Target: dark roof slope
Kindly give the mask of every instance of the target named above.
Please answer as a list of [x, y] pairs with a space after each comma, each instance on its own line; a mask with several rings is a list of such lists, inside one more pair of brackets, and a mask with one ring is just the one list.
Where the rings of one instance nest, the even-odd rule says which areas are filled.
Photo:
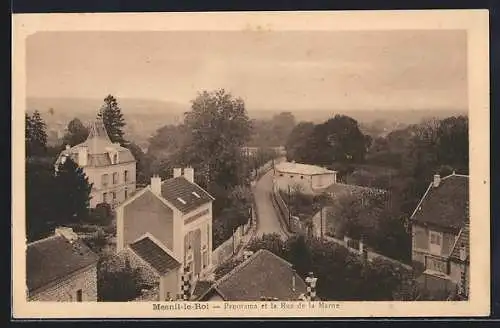
[[[298, 300], [300, 295], [306, 292], [306, 285], [299, 275], [292, 270], [292, 265], [288, 262], [269, 251], [261, 249], [226, 275], [216, 282], [214, 287], [224, 300], [229, 301], [258, 301], [263, 297], [276, 298], [279, 300]], [[292, 288], [292, 276], [295, 275], [295, 292]]]
[[468, 176], [456, 175], [454, 174], [447, 177], [443, 178], [437, 188], [431, 185], [412, 216], [412, 220], [421, 223], [427, 223], [454, 230], [460, 230], [468, 219], [469, 187], [469, 180]]
[[61, 236], [54, 236], [28, 244], [26, 262], [27, 260], [27, 282], [28, 290], [32, 291], [44, 286], [52, 282], [61, 280], [73, 273], [90, 265], [98, 262], [98, 256], [94, 253], [82, 242], [78, 240], [72, 242]]
[[[183, 213], [187, 213], [213, 200], [213, 197], [196, 184], [190, 182], [183, 177], [177, 177], [166, 180], [162, 183], [162, 197], [172, 204]], [[184, 202], [178, 199], [181, 198]]]
[[464, 227], [461, 231], [459, 235], [458, 239], [451, 253], [450, 257], [456, 260], [460, 260], [460, 249], [464, 244], [466, 251], [466, 255], [468, 258], [470, 253], [469, 232], [469, 222], [467, 222]]
[[139, 240], [134, 243], [130, 244], [130, 248], [141, 258], [154, 268], [160, 275], [162, 275], [180, 266], [181, 264], [158, 245], [151, 239], [146, 236]]

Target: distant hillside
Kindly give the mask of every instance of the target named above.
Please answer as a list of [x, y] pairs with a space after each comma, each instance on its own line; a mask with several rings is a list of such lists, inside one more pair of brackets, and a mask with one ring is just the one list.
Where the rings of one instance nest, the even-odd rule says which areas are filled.
[[361, 123], [372, 123], [378, 121], [384, 121], [392, 123], [399, 123], [404, 125], [418, 123], [424, 119], [434, 117], [439, 118], [443, 118], [451, 116], [467, 114], [467, 110], [379, 110], [339, 110], [331, 111], [320, 109], [322, 110], [267, 110], [249, 109], [249, 117], [257, 119], [270, 119], [274, 114], [285, 111], [290, 111], [295, 117], [297, 121], [310, 121], [314, 123], [320, 123], [325, 121], [337, 114], [347, 115], [355, 119]]
[[[117, 98], [127, 124], [125, 131], [128, 138], [140, 144], [144, 144], [149, 136], [155, 132], [160, 127], [167, 124], [175, 124], [182, 120], [184, 112], [189, 109], [189, 105], [185, 105], [173, 102], [161, 101], [145, 99], [123, 98]], [[103, 99], [81, 98], [37, 98], [27, 98], [27, 109], [29, 113], [35, 110], [40, 111], [50, 130], [57, 131], [62, 131], [73, 118], [79, 118], [82, 122], [86, 123], [95, 118], [100, 107], [103, 103]]]

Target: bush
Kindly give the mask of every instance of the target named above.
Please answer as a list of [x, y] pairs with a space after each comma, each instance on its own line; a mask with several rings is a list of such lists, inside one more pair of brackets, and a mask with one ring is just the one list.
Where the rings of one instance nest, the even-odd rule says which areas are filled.
[[139, 296], [141, 292], [141, 280], [138, 270], [132, 268], [119, 258], [113, 257], [115, 258], [105, 258], [101, 259], [98, 265], [98, 301], [105, 301], [120, 302], [133, 300]]
[[107, 225], [111, 222], [113, 217], [113, 213], [112, 209], [110, 205], [106, 203], [99, 203], [101, 204], [97, 204], [96, 208], [91, 211], [91, 220], [96, 223], [102, 225]]

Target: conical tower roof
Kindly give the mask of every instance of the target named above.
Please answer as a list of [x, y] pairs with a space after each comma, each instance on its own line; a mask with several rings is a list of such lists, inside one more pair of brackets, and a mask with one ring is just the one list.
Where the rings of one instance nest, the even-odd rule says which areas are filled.
[[98, 117], [98, 118], [90, 123], [89, 132], [87, 139], [88, 140], [95, 138], [103, 139], [103, 141], [107, 141], [111, 144], [111, 141], [108, 134], [107, 133], [104, 123], [101, 117]]

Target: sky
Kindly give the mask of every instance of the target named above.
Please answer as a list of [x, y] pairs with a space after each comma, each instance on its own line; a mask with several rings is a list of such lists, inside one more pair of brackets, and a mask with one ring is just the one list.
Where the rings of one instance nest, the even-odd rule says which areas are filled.
[[27, 97], [64, 97], [103, 98], [109, 93], [119, 98], [140, 98], [186, 103], [195, 98], [199, 91], [223, 88], [245, 101], [247, 109], [353, 110], [386, 109], [438, 109], [467, 110], [467, 56], [465, 31], [424, 30], [412, 31], [319, 31], [305, 32], [283, 31], [186, 32], [39, 32], [27, 38]]

